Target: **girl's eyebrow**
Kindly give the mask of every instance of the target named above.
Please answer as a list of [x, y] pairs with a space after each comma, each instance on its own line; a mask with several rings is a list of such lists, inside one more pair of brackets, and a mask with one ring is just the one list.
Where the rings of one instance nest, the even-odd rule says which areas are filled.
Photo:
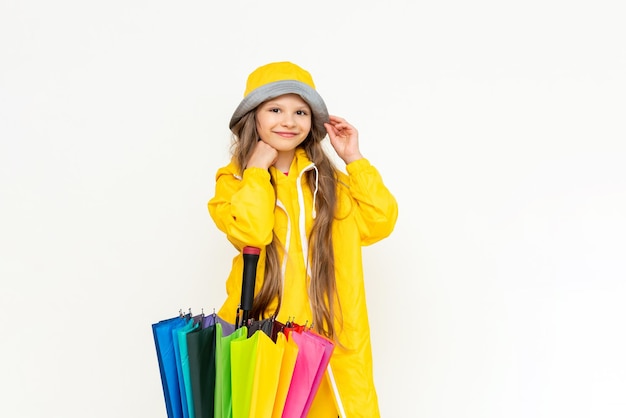
[[272, 102], [271, 100], [264, 103], [264, 106], [272, 106], [281, 107], [280, 103], [273, 101]]

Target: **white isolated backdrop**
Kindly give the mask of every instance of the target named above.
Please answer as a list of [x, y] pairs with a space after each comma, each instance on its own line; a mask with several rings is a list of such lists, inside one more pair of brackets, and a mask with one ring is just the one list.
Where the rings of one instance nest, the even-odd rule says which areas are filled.
[[379, 169], [401, 205], [397, 228], [389, 238], [364, 250], [376, 380], [382, 416], [513, 418], [518, 417], [626, 417], [626, 340], [624, 333], [626, 284], [626, 167], [625, 161], [626, 31], [618, 1], [436, 2], [384, 1], [252, 2], [171, 1], [92, 2], [3, 1], [0, 5], [0, 322], [0, 417], [166, 417], [150, 324], [191, 308], [194, 313], [220, 308], [233, 250], [211, 221], [205, 206], [213, 191], [215, 170], [228, 161], [228, 121], [243, 92], [246, 76], [256, 67], [271, 61], [292, 60], [310, 71], [332, 114], [344, 116], [359, 129], [362, 151]]

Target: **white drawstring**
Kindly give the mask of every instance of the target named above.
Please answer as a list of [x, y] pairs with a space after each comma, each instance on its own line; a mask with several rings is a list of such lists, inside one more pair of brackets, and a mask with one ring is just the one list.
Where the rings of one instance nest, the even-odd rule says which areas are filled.
[[327, 367], [327, 371], [331, 388], [335, 397], [335, 401], [336, 401], [339, 414], [340, 418], [345, 418], [347, 417], [339, 392], [336, 381], [333, 374], [331, 364], [330, 366], [330, 362]]
[[318, 170], [316, 166], [312, 166], [315, 171], [315, 188], [313, 193], [312, 208], [312, 218], [315, 219], [316, 217], [316, 197], [318, 190], [319, 171]]
[[318, 168], [312, 163], [300, 172], [297, 179], [297, 185], [299, 209], [300, 216], [299, 217], [299, 221], [300, 237], [305, 266], [309, 277], [311, 276], [308, 254], [308, 241], [306, 235], [306, 213], [304, 203], [304, 195], [301, 180], [304, 173], [312, 169], [315, 170], [316, 175], [315, 180], [315, 189], [313, 195], [313, 203], [312, 216], [314, 219], [316, 215], [315, 206], [315, 202], [318, 186]]

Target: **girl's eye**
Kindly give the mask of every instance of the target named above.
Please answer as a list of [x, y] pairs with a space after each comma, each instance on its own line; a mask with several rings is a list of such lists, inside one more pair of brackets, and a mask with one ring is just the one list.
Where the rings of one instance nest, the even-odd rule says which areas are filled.
[[303, 110], [300, 110], [296, 112], [298, 115], [305, 116], [308, 114], [307, 112]]
[[278, 113], [280, 110], [277, 108], [270, 108], [269, 111], [271, 112]]

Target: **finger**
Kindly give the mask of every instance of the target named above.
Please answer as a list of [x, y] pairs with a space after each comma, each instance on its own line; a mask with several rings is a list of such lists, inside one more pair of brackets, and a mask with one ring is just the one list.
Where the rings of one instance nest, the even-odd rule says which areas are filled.
[[333, 125], [341, 124], [342, 123], [346, 123], [346, 120], [343, 118], [337, 116], [331, 115], [330, 118], [330, 123]]
[[344, 119], [339, 119], [331, 121], [331, 123], [336, 129], [340, 130], [349, 129], [353, 129], [352, 125], [349, 123]]
[[337, 134], [337, 130], [332, 124], [328, 123], [324, 123], [324, 125], [326, 129], [329, 136], [334, 136]]

